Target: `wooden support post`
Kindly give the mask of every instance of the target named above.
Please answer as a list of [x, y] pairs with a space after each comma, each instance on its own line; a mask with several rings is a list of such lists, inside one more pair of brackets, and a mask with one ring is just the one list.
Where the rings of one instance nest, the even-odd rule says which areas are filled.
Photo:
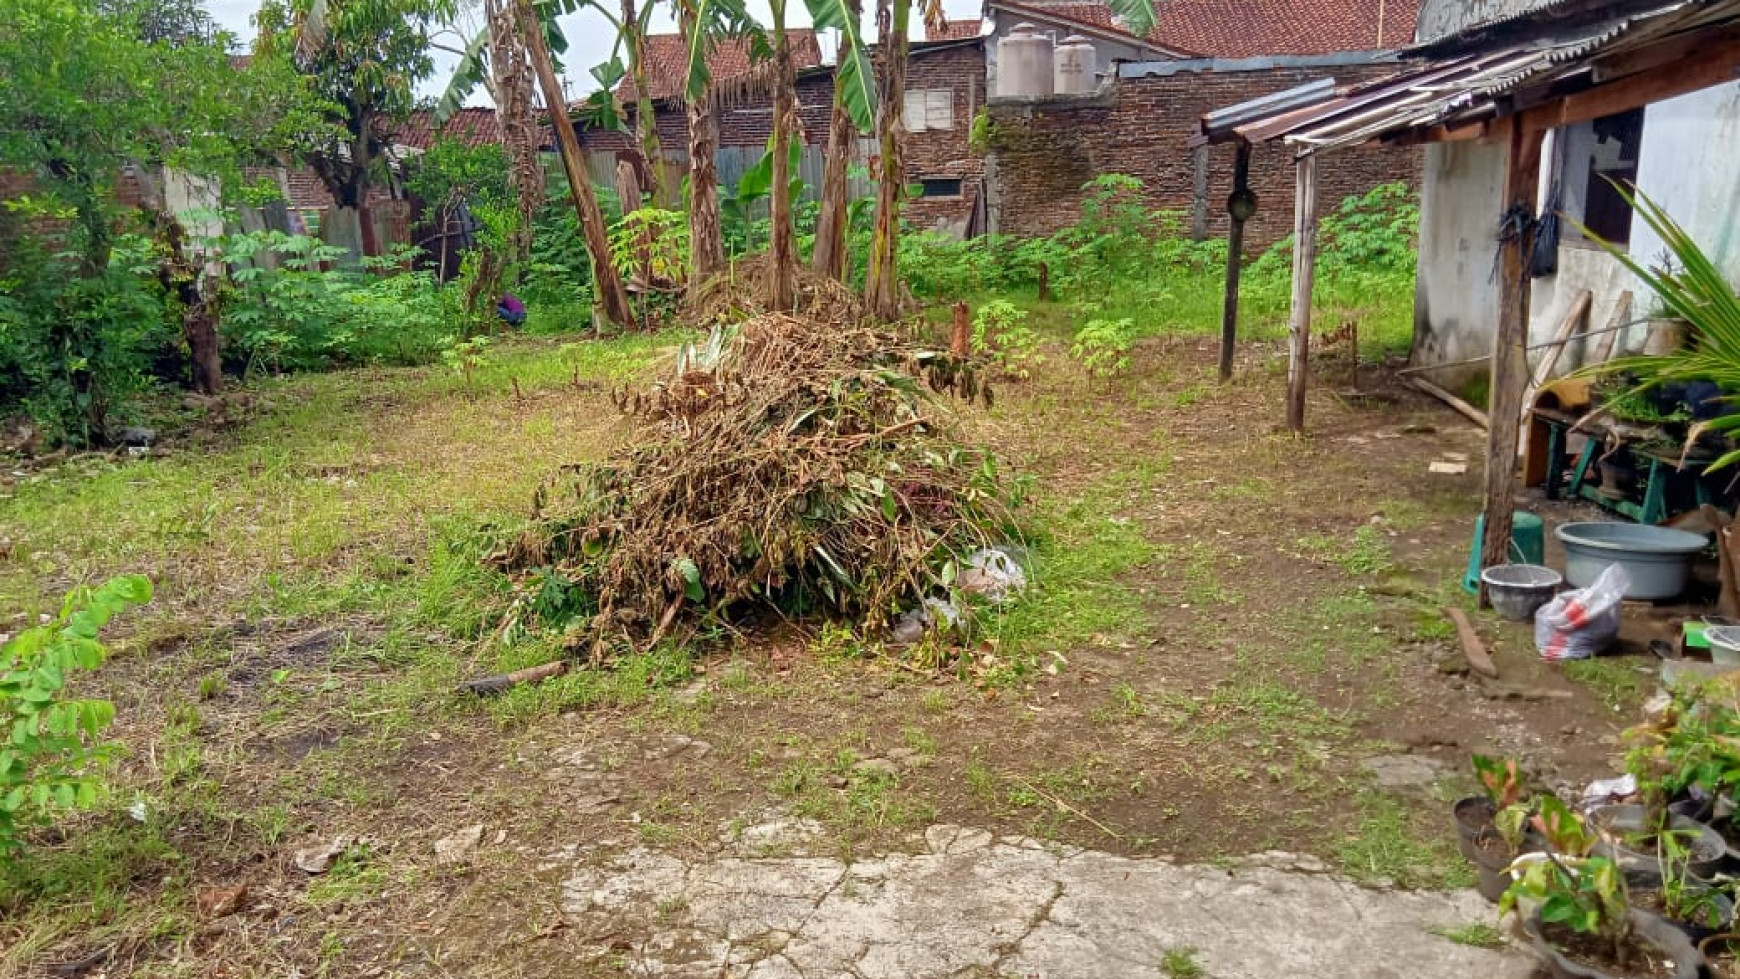
[[1205, 241], [1209, 233], [1209, 200], [1208, 196], [1211, 146], [1205, 144], [1196, 148], [1193, 159], [1194, 167], [1192, 221], [1192, 236], [1194, 241]]
[[1297, 160], [1294, 235], [1294, 253], [1289, 344], [1287, 399], [1287, 424], [1290, 431], [1300, 433], [1304, 431], [1305, 401], [1307, 382], [1317, 237], [1317, 156], [1313, 152]]
[[[1530, 380], [1526, 357], [1532, 280], [1529, 268], [1536, 230], [1536, 208], [1543, 132], [1529, 128], [1519, 115], [1510, 119], [1507, 162], [1503, 199], [1507, 208], [1500, 221], [1499, 240], [1500, 301], [1491, 369], [1488, 442], [1486, 460], [1484, 507], [1484, 534], [1481, 545], [1481, 567], [1504, 563], [1509, 558], [1518, 452], [1518, 438], [1525, 388]], [[1479, 593], [1482, 607], [1488, 603], [1484, 582]]]
[[1219, 363], [1219, 378], [1224, 382], [1231, 378], [1236, 339], [1244, 227], [1245, 219], [1254, 208], [1246, 203], [1252, 201], [1248, 187], [1251, 150], [1249, 144], [1241, 142], [1237, 148], [1233, 192], [1228, 202], [1228, 209], [1231, 220], [1228, 241], [1227, 273]]

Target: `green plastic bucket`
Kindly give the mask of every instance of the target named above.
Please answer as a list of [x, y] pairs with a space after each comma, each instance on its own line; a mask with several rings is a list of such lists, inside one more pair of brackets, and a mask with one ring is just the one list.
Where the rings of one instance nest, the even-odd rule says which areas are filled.
[[[1544, 524], [1539, 516], [1526, 511], [1514, 511], [1509, 556], [1510, 563], [1544, 565]], [[1471, 594], [1479, 592], [1481, 570], [1481, 544], [1484, 534], [1484, 513], [1476, 521], [1467, 569], [1463, 582], [1464, 589]]]

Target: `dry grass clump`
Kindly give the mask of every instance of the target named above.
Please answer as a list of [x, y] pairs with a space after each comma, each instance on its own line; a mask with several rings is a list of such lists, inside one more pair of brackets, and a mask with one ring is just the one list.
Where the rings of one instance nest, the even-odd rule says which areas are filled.
[[763, 314], [729, 331], [719, 328], [701, 349], [684, 348], [673, 376], [644, 390], [617, 393], [618, 405], [637, 419], [639, 430], [628, 446], [600, 465], [565, 469], [538, 491], [533, 524], [493, 560], [509, 571], [561, 576], [596, 599], [597, 613], [580, 633], [593, 641], [595, 655], [611, 640], [657, 641], [682, 612], [728, 617], [752, 605], [790, 617], [825, 612], [878, 628], [893, 614], [947, 585], [955, 557], [1008, 537], [1013, 496], [989, 452], [955, 442], [943, 393], [971, 401], [991, 398], [969, 366], [876, 328], [807, 315]]

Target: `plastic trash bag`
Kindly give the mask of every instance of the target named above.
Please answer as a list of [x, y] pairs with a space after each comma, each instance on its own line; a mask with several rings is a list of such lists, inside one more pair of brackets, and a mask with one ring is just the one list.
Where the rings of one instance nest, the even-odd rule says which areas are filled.
[[1019, 563], [1007, 552], [994, 548], [987, 548], [976, 552], [966, 559], [965, 566], [955, 581], [955, 587], [964, 594], [981, 596], [993, 604], [1002, 604], [1026, 588], [1026, 575]]
[[1560, 594], [1539, 609], [1535, 619], [1535, 640], [1542, 658], [1551, 662], [1588, 658], [1602, 651], [1619, 632], [1621, 600], [1632, 582], [1622, 565], [1614, 564], [1609, 566], [1587, 587]]

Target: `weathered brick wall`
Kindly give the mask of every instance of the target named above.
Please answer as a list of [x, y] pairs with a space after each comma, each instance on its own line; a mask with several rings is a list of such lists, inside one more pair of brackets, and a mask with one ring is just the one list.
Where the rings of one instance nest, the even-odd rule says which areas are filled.
[[[1145, 197], [1157, 208], [1186, 212], [1186, 222], [1196, 199], [1197, 171], [1195, 155], [1185, 142], [1204, 113], [1329, 76], [1343, 83], [1386, 74], [1394, 69], [1382, 65], [1325, 69], [1274, 68], [1257, 71], [1181, 73], [1173, 76], [1118, 80], [1109, 96], [1072, 103], [992, 104], [991, 198], [993, 227], [1005, 234], [1042, 236], [1074, 222], [1079, 216], [1083, 184], [1103, 173], [1125, 173], [1143, 180]], [[1326, 209], [1382, 183], [1402, 181], [1417, 187], [1423, 162], [1418, 150], [1360, 148], [1325, 155], [1319, 168], [1319, 198]], [[1250, 183], [1259, 200], [1259, 211], [1246, 227], [1247, 248], [1259, 250], [1291, 233], [1294, 170], [1291, 151], [1271, 143], [1255, 148]], [[1225, 235], [1227, 222], [1224, 204], [1232, 186], [1234, 148], [1221, 145], [1210, 150], [1207, 185], [1209, 234]]]
[[[746, 100], [720, 109], [720, 146], [725, 147], [765, 147], [771, 134], [771, 103], [763, 100]], [[797, 86], [800, 119], [806, 144], [820, 146], [826, 143], [833, 96], [832, 74], [819, 72], [799, 78]], [[663, 102], [654, 107], [661, 148], [668, 153], [687, 154], [688, 126], [686, 108], [678, 102]], [[581, 141], [587, 149], [598, 152], [622, 152], [639, 147], [633, 132], [594, 129], [581, 131]], [[631, 127], [633, 107], [629, 107], [630, 116], [627, 122]]]
[[[908, 67], [908, 90], [951, 89], [953, 96], [954, 124], [951, 129], [908, 133], [904, 170], [910, 183], [927, 178], [959, 178], [962, 182], [962, 196], [910, 200], [903, 212], [918, 227], [964, 226], [972, 210], [984, 170], [983, 158], [968, 149], [972, 117], [984, 105], [984, 53], [981, 45], [968, 44], [914, 52]], [[764, 148], [771, 133], [771, 107], [764, 101], [748, 101], [723, 108], [720, 123], [720, 147]], [[818, 72], [798, 79], [799, 114], [807, 146], [826, 147], [833, 96], [832, 73]], [[669, 154], [686, 156], [688, 135], [686, 111], [678, 104], [662, 104], [655, 110], [661, 147]], [[629, 132], [594, 130], [582, 133], [582, 141], [592, 153], [632, 153], [636, 138]]]
[[962, 183], [962, 196], [921, 198], [909, 201], [903, 212], [914, 225], [923, 228], [942, 226], [963, 228], [970, 217], [984, 172], [984, 157], [969, 148], [972, 119], [984, 104], [984, 50], [982, 45], [970, 44], [914, 53], [908, 65], [907, 90], [951, 89], [953, 98], [953, 127], [947, 130], [928, 130], [908, 134], [904, 164], [908, 182], [915, 183], [926, 178], [959, 178]]

